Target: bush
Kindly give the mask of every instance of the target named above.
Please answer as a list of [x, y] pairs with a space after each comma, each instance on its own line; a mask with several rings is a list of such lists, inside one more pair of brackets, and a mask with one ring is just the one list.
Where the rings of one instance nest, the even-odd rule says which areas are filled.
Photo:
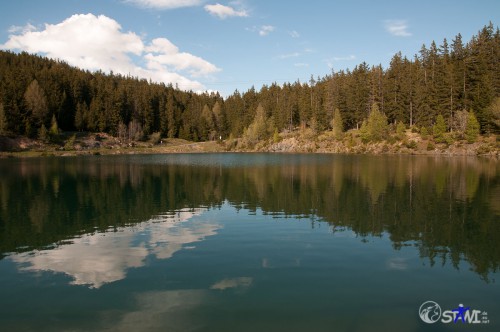
[[443, 143], [444, 143], [448, 146], [452, 145], [453, 144], [455, 140], [454, 141], [453, 135], [450, 134], [452, 133], [447, 133], [443, 135]]
[[431, 141], [429, 141], [427, 145], [427, 151], [431, 151], [435, 149], [435, 144]]
[[76, 141], [76, 135], [72, 135], [66, 142], [64, 146], [64, 150], [69, 151], [74, 149], [75, 139]]
[[278, 130], [279, 129], [275, 128], [273, 136], [273, 142], [276, 143], [280, 142], [281, 140], [281, 136], [280, 138]]
[[48, 143], [49, 139], [49, 137], [47, 129], [43, 123], [42, 125], [38, 131], [38, 138], [42, 141], [46, 143]]
[[424, 126], [420, 129], [420, 134], [422, 138], [427, 138], [427, 137], [429, 133], [428, 129]]
[[403, 122], [398, 122], [397, 126], [396, 127], [396, 133], [400, 139], [402, 139], [405, 133], [406, 129], [406, 127]]
[[154, 132], [154, 133], [150, 135], [149, 139], [150, 143], [154, 144], [155, 145], [159, 144], [161, 140], [161, 133], [159, 132]]
[[410, 149], [416, 149], [417, 147], [417, 142], [413, 140], [412, 140], [405, 142], [405, 146]]

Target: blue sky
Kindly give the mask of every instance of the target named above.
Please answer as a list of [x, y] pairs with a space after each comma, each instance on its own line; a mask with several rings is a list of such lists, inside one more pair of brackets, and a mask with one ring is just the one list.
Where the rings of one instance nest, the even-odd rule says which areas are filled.
[[411, 1], [342, 1], [214, 0], [46, 0], [0, 1], [0, 48], [17, 52], [26, 51], [64, 60], [72, 65], [91, 70], [111, 71], [176, 84], [181, 88], [197, 91], [216, 90], [226, 97], [235, 90], [245, 91], [253, 85], [258, 89], [264, 84], [310, 80], [310, 76], [324, 76], [334, 70], [352, 68], [363, 61], [371, 65], [381, 64], [386, 68], [394, 53], [399, 51], [410, 57], [417, 53], [424, 43], [428, 46], [433, 39], [440, 45], [445, 37], [450, 42], [460, 32], [466, 42], [485, 25], [492, 21], [496, 28], [500, 21], [500, 0]]

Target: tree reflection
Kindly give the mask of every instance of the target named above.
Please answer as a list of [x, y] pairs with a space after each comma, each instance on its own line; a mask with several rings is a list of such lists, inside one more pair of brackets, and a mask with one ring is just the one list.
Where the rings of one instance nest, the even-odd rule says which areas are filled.
[[[90, 232], [103, 231], [150, 219], [154, 215], [186, 208], [219, 207], [227, 201], [236, 208], [244, 208], [277, 216], [303, 216], [328, 222], [334, 230], [349, 228], [362, 237], [388, 234], [396, 250], [405, 245], [417, 246], [422, 257], [428, 259], [431, 265], [450, 263], [457, 267], [461, 259], [469, 261], [477, 273], [485, 279], [500, 267], [500, 190], [499, 163], [492, 159], [394, 156], [264, 155], [219, 155], [112, 157], [4, 160], [0, 162], [0, 245], [2, 257], [10, 252], [39, 248]], [[243, 162], [226, 162], [229, 157]], [[203, 167], [204, 161], [211, 164]]]

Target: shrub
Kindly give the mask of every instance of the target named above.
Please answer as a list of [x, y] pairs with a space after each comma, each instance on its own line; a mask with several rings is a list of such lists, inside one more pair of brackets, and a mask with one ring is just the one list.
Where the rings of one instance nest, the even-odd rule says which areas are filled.
[[417, 144], [416, 141], [412, 140], [408, 141], [405, 144], [406, 147], [410, 149], [415, 149], [417, 148]]
[[66, 142], [64, 146], [64, 150], [69, 151], [74, 149], [75, 139], [76, 141], [76, 135], [72, 135]]
[[150, 135], [149, 139], [150, 143], [154, 144], [155, 145], [159, 143], [160, 143], [161, 139], [161, 133], [159, 132], [154, 132], [154, 133]]
[[398, 123], [396, 127], [396, 133], [401, 140], [404, 135], [406, 130], [406, 127], [403, 122], [398, 122]]
[[427, 138], [428, 134], [429, 134], [428, 130], [424, 125], [420, 130], [420, 134], [422, 138]]

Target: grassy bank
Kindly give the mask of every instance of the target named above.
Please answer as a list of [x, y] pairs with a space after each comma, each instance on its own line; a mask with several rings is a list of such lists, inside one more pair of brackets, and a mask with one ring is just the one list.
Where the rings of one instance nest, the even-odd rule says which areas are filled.
[[282, 132], [267, 140], [262, 140], [252, 144], [241, 138], [219, 141], [195, 142], [174, 138], [163, 139], [159, 138], [147, 141], [134, 141], [122, 140], [104, 133], [63, 133], [55, 142], [45, 142], [24, 137], [12, 137], [0, 136], [0, 157], [76, 156], [81, 155], [147, 154], [224, 152], [246, 152], [319, 153], [365, 154], [410, 154], [433, 155], [459, 155], [500, 157], [500, 142], [496, 135], [478, 137], [476, 142], [470, 143], [465, 140], [451, 140], [438, 142], [431, 136], [423, 136], [408, 130], [398, 136], [393, 135], [376, 142], [364, 142], [357, 129], [349, 131], [339, 138], [329, 131], [318, 134], [307, 131], [298, 130], [291, 132]]
[[173, 153], [191, 153], [214, 152], [224, 151], [225, 147], [216, 142], [193, 142], [181, 139], [160, 139], [156, 141], [123, 141], [117, 138], [104, 133], [63, 133], [56, 142], [44, 142], [23, 137], [0, 137], [0, 157], [29, 157], [52, 156], [102, 155], [129, 154], [150, 154]]

